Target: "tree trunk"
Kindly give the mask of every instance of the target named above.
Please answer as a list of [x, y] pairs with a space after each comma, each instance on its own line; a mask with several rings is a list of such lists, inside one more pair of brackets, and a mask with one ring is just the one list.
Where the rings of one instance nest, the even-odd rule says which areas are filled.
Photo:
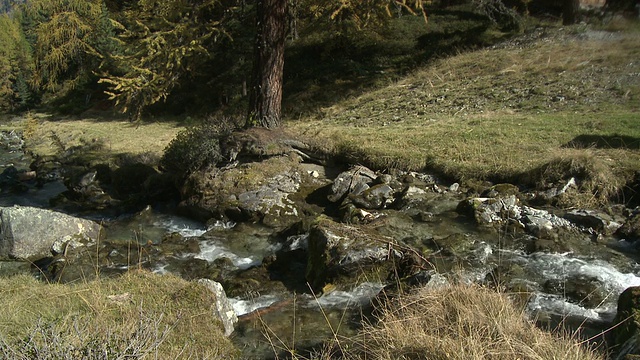
[[578, 16], [580, 8], [580, 0], [563, 0], [563, 25], [570, 25], [574, 24], [578, 22]]
[[254, 56], [253, 70], [251, 82], [247, 128], [256, 126], [268, 128], [274, 128], [280, 125], [283, 81], [284, 51], [286, 35], [286, 8], [287, 0], [258, 0], [256, 5], [257, 9], [257, 29]]

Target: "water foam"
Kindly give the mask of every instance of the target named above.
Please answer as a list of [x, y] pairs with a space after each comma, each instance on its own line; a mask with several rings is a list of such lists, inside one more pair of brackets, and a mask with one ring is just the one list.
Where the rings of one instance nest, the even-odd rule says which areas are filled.
[[370, 282], [366, 282], [359, 285], [350, 291], [341, 291], [337, 290], [324, 295], [311, 302], [311, 306], [314, 303], [322, 307], [348, 307], [356, 305], [364, 306], [375, 296], [381, 291], [384, 285], [380, 283]]
[[238, 268], [243, 270], [255, 266], [260, 265], [263, 258], [256, 255], [252, 255], [247, 257], [240, 256], [231, 251], [216, 241], [208, 240], [210, 241], [204, 241], [200, 243], [201, 252], [193, 257], [211, 262], [212, 262], [220, 258], [228, 258]]
[[248, 300], [237, 298], [229, 298], [230, 303], [237, 316], [241, 316], [252, 312], [259, 309], [268, 307], [280, 300], [277, 296], [273, 295], [264, 295]]
[[566, 301], [562, 296], [546, 294], [539, 292], [535, 293], [529, 305], [530, 310], [535, 311], [541, 310], [561, 315], [580, 316], [596, 320], [610, 320], [615, 316], [617, 299], [624, 290], [633, 286], [640, 286], [640, 277], [633, 273], [622, 273], [610, 263], [602, 260], [574, 257], [571, 253], [534, 253], [529, 255], [513, 252], [509, 252], [512, 256], [510, 260], [522, 265], [524, 269], [542, 282], [548, 279], [560, 282], [574, 281], [585, 278], [598, 283], [607, 295], [606, 299], [595, 308], [591, 309]]
[[153, 222], [153, 226], [161, 228], [171, 233], [178, 233], [185, 238], [192, 237], [197, 237], [201, 236], [209, 230], [204, 224], [195, 221], [180, 217], [166, 215], [164, 216], [160, 216]]

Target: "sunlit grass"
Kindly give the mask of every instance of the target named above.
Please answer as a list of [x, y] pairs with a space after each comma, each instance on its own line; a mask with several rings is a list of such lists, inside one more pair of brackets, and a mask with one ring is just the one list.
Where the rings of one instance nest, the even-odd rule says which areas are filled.
[[235, 358], [236, 352], [228, 339], [224, 337], [223, 330], [215, 309], [215, 297], [208, 289], [195, 283], [186, 281], [174, 276], [163, 276], [142, 272], [132, 272], [113, 279], [103, 279], [77, 284], [46, 284], [38, 281], [29, 276], [15, 276], [8, 278], [0, 278], [0, 302], [5, 310], [0, 315], [0, 354], [11, 354], [11, 359], [35, 359], [33, 351], [37, 351], [40, 358], [140, 358], [146, 354], [148, 358], [166, 359], [209, 358]]
[[[506, 294], [478, 286], [461, 284], [432, 289], [421, 289], [417, 293], [396, 299], [387, 307], [381, 310], [380, 321], [365, 325], [360, 334], [344, 344], [352, 344], [353, 350], [344, 359], [410, 359], [426, 357], [430, 359], [561, 359], [590, 360], [603, 359], [604, 356], [593, 350], [579, 344], [576, 338], [554, 334], [540, 330], [527, 318], [523, 310], [514, 304]], [[326, 350], [319, 358], [329, 358]]]

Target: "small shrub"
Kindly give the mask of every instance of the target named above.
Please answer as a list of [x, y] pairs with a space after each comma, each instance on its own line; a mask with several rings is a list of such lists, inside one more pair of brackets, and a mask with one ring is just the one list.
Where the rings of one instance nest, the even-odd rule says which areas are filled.
[[165, 150], [160, 162], [160, 166], [162, 170], [173, 173], [181, 178], [205, 166], [218, 164], [225, 159], [221, 146], [221, 142], [231, 133], [231, 127], [228, 122], [224, 122], [216, 123], [208, 121], [209, 122], [192, 127], [180, 132], [170, 143]]
[[524, 28], [523, 19], [514, 9], [508, 7], [500, 0], [475, 0], [474, 2], [483, 14], [485, 15], [503, 31], [509, 31], [520, 32]]
[[34, 137], [34, 136], [38, 130], [40, 124], [38, 118], [31, 112], [29, 112], [25, 114], [25, 123], [23, 132], [23, 136], [25, 139], [29, 139]]

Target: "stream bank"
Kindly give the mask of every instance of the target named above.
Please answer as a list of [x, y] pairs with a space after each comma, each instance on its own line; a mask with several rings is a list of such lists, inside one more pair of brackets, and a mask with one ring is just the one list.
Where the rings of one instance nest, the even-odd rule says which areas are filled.
[[[454, 278], [498, 287], [510, 293], [526, 294], [528, 311], [542, 325], [552, 328], [561, 320], [589, 327], [584, 333], [591, 335], [609, 326], [615, 317], [617, 297], [627, 288], [640, 285], [636, 246], [638, 235], [637, 210], [616, 204], [605, 210], [553, 208], [554, 198], [572, 193], [580, 179], [570, 177], [550, 188], [529, 190], [510, 184], [486, 184], [476, 187], [444, 182], [432, 174], [400, 171], [381, 173], [362, 166], [338, 167], [312, 161], [299, 151], [277, 154], [263, 154], [223, 167], [210, 167], [194, 172], [181, 186], [173, 187], [172, 179], [144, 163], [119, 168], [51, 166], [57, 161], [10, 160], [15, 170], [5, 170], [8, 180], [1, 195], [4, 206], [19, 204], [53, 209], [100, 222], [106, 231], [104, 239], [90, 247], [79, 246], [64, 252], [64, 266], [54, 257], [40, 259], [38, 273], [60, 282], [87, 280], [87, 274], [116, 275], [137, 267], [154, 272], [178, 274], [187, 279], [212, 279], [222, 284], [241, 320], [232, 336], [247, 358], [264, 358], [277, 351], [310, 349], [337, 334], [348, 336], [358, 330], [363, 310], [383, 289], [389, 294]], [[292, 339], [275, 343], [273, 339]], [[14, 268], [24, 269], [23, 262]]]

